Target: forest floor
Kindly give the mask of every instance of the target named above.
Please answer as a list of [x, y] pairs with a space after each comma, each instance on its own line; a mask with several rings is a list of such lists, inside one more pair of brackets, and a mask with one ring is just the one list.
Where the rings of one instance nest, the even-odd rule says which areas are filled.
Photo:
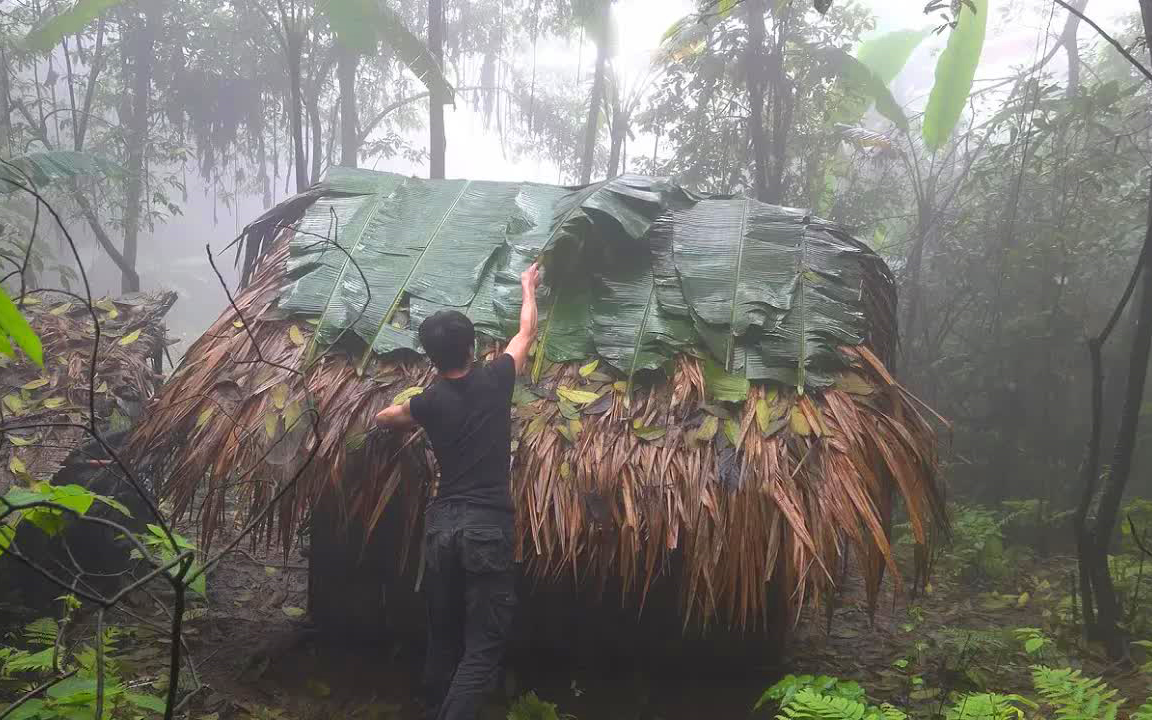
[[[1101, 662], [1099, 652], [1078, 642], [1067, 618], [1071, 609], [1068, 588], [1075, 561], [1065, 556], [1014, 563], [1010, 572], [996, 581], [938, 573], [928, 591], [914, 601], [890, 582], [874, 615], [870, 615], [860, 587], [851, 587], [840, 597], [829, 625], [824, 610], [807, 612], [794, 632], [781, 663], [729, 672], [708, 672], [707, 662], [665, 678], [643, 668], [541, 668], [521, 660], [510, 667], [508, 695], [532, 690], [578, 720], [684, 720], [771, 717], [769, 710], [751, 711], [762, 691], [786, 673], [825, 674], [859, 682], [874, 700], [892, 702], [923, 718], [937, 715], [951, 690], [1031, 694], [1028, 666], [1035, 663], [1080, 667], [1089, 675], [1102, 675], [1136, 705], [1149, 695], [1148, 675], [1136, 671], [1116, 672]], [[328, 644], [309, 626], [306, 618], [307, 568], [304, 558], [236, 552], [209, 579], [207, 609], [189, 622], [189, 645], [204, 687], [192, 703], [193, 717], [208, 720], [239, 718], [349, 718], [413, 720], [419, 716], [414, 700], [420, 670], [415, 652], [400, 645], [353, 648]], [[1044, 628], [1051, 639], [1041, 656], [1026, 656], [1014, 632], [1020, 628]], [[503, 718], [507, 709], [494, 702], [484, 717]]]

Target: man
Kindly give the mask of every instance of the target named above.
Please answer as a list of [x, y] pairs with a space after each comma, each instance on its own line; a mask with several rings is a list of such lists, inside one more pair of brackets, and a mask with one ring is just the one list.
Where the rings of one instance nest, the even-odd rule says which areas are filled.
[[441, 311], [427, 318], [419, 328], [420, 343], [441, 376], [434, 384], [402, 405], [384, 409], [375, 419], [385, 429], [406, 429], [418, 423], [427, 432], [440, 468], [437, 496], [426, 510], [424, 589], [428, 600], [428, 645], [424, 679], [430, 717], [440, 720], [474, 720], [484, 696], [496, 679], [515, 608], [514, 515], [510, 489], [511, 399], [516, 375], [525, 369], [537, 326], [536, 291], [540, 277], [535, 263], [520, 276], [523, 300], [518, 334], [510, 340], [504, 353], [483, 367], [474, 364], [475, 329], [467, 317], [457, 311]]

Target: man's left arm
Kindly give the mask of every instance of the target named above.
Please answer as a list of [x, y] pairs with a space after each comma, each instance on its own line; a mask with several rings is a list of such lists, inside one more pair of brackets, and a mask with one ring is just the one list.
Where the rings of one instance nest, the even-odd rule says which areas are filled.
[[375, 421], [378, 426], [383, 429], [398, 430], [406, 430], [415, 426], [417, 422], [411, 411], [410, 400], [401, 405], [388, 407], [378, 413], [375, 417]]

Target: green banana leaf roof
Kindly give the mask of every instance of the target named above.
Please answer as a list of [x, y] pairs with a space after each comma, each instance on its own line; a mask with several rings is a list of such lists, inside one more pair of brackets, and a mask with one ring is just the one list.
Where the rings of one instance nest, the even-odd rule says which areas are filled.
[[749, 380], [779, 382], [801, 389], [825, 387], [845, 365], [838, 348], [868, 342], [884, 357], [895, 343], [894, 292], [890, 271], [879, 257], [838, 227], [799, 211], [740, 197], [701, 197], [664, 179], [628, 175], [580, 188], [525, 183], [421, 179], [370, 171], [335, 167], [313, 192], [318, 198], [303, 214], [290, 241], [289, 278], [280, 307], [311, 318], [316, 327], [313, 344], [342, 343], [363, 355], [420, 350], [416, 331], [424, 317], [446, 308], [466, 313], [482, 333], [501, 341], [515, 333], [520, 307], [519, 273], [539, 257], [545, 266], [537, 356], [557, 363], [599, 358], [631, 380], [642, 371], [658, 369], [680, 352], [703, 356], [711, 369]]

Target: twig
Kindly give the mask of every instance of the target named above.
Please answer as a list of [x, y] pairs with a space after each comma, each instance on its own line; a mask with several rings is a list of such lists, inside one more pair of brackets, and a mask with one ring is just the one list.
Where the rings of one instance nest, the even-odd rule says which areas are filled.
[[46, 681], [30, 690], [15, 701], [2, 712], [0, 712], [0, 720], [4, 719], [25, 703], [33, 698], [40, 693], [65, 680], [73, 676], [78, 672], [78, 668]]

